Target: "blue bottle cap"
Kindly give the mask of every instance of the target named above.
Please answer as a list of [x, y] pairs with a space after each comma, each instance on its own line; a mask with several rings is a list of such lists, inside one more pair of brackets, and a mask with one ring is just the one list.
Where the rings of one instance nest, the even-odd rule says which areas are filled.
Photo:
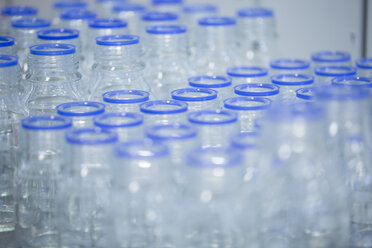
[[144, 5], [138, 4], [132, 4], [128, 3], [126, 4], [122, 4], [114, 6], [112, 9], [113, 12], [142, 12], [146, 11], [146, 7]]
[[212, 100], [217, 98], [217, 91], [213, 90], [214, 89], [200, 88], [184, 88], [182, 89], [178, 89], [171, 92], [172, 97], [174, 100], [185, 101], [195, 102], [200, 101], [207, 101]]
[[72, 121], [71, 119], [58, 116], [51, 115], [49, 116], [33, 116], [25, 118], [21, 120], [22, 127], [29, 130], [57, 130], [69, 128], [72, 126]]
[[273, 84], [275, 84], [283, 86], [297, 86], [313, 84], [314, 80], [314, 77], [310, 75], [304, 74], [279, 74], [271, 77], [271, 80]]
[[217, 16], [213, 16], [211, 17], [204, 17], [198, 20], [199, 25], [204, 26], [229, 26], [237, 24], [235, 19], [230, 17]]
[[62, 40], [77, 39], [79, 36], [80, 31], [75, 29], [59, 28], [53, 28], [49, 29], [41, 30], [37, 32], [37, 36], [39, 39], [48, 40]]
[[270, 84], [255, 83], [253, 84], [241, 84], [234, 87], [234, 90], [235, 94], [245, 96], [269, 96], [278, 95], [280, 87], [276, 85]]
[[143, 115], [142, 115], [138, 113], [126, 112], [117, 112], [113, 113], [106, 113], [99, 116], [93, 118], [94, 125], [101, 128], [122, 128], [138, 126], [142, 124], [143, 122]]
[[181, 25], [157, 25], [153, 26], [147, 26], [146, 28], [146, 32], [149, 34], [177, 34], [186, 33], [187, 28], [185, 26]]
[[231, 142], [231, 146], [235, 148], [243, 150], [247, 150], [256, 149], [257, 147], [258, 140], [259, 136], [259, 133], [257, 132], [239, 132], [238, 134], [232, 137]]
[[356, 65], [358, 68], [367, 69], [372, 69], [372, 58], [361, 58], [356, 61]]
[[197, 129], [189, 125], [188, 125], [181, 123], [172, 123], [168, 124], [157, 124], [146, 128], [145, 131], [146, 136], [151, 139], [157, 141], [178, 140], [182, 140], [189, 139], [193, 138], [197, 136]]
[[2, 15], [9, 16], [22, 16], [37, 15], [38, 11], [39, 10], [35, 7], [29, 6], [9, 6], [2, 9]]
[[372, 80], [371, 78], [363, 77], [352, 76], [349, 76], [345, 77], [341, 77], [335, 78], [331, 80], [332, 85], [337, 86], [356, 87], [365, 87], [369, 88], [372, 87]]
[[216, 5], [205, 3], [197, 3], [193, 4], [190, 4], [183, 7], [183, 12], [188, 13], [214, 13], [218, 11], [218, 7]]
[[108, 19], [96, 19], [89, 22], [89, 26], [90, 28], [101, 29], [106, 29], [123, 28], [127, 27], [127, 22], [123, 20], [115, 18], [112, 18]]
[[264, 18], [273, 17], [274, 15], [274, 11], [270, 9], [266, 8], [258, 7], [248, 7], [246, 8], [238, 9], [237, 14], [239, 17], [254, 18]]
[[15, 39], [13, 37], [7, 36], [0, 36], [0, 47], [2, 47], [11, 46], [15, 44]]
[[286, 59], [278, 59], [271, 61], [270, 66], [272, 69], [283, 70], [299, 70], [306, 69], [310, 68], [310, 62], [305, 60], [299, 59], [288, 59], [284, 58]]
[[251, 66], [238, 66], [236, 67], [231, 67], [226, 70], [228, 76], [235, 77], [253, 78], [254, 77], [263, 77], [268, 75], [268, 69], [264, 68], [265, 67]]
[[158, 100], [154, 101], [150, 101], [140, 104], [140, 111], [147, 114], [161, 114], [159, 115], [174, 114], [183, 113], [187, 111], [188, 107], [188, 104], [184, 102], [173, 100]]
[[33, 17], [35, 18], [24, 18], [13, 20], [11, 23], [13, 28], [35, 29], [39, 28], [43, 28], [48, 27], [51, 25], [51, 21], [46, 19], [37, 18]]
[[10, 55], [0, 54], [0, 68], [7, 67], [16, 66], [18, 63], [18, 57], [16, 56]]
[[86, 102], [70, 102], [61, 104], [56, 107], [57, 113], [64, 116], [75, 117], [89, 116], [98, 115], [104, 113], [105, 109], [105, 105], [103, 103], [88, 101], [84, 101]]
[[155, 5], [179, 5], [183, 3], [183, 0], [152, 0], [152, 4]]
[[159, 142], [155, 142], [150, 139], [146, 139], [142, 140], [137, 140], [119, 144], [115, 148], [115, 152], [116, 156], [123, 158], [132, 159], [140, 159], [142, 160], [146, 159], [159, 158], [163, 158], [169, 155], [169, 151], [167, 147], [163, 144]]
[[138, 44], [140, 39], [140, 37], [136, 35], [131, 35], [122, 34], [118, 35], [109, 35], [96, 37], [96, 43], [97, 45], [108, 46], [122, 46]]
[[193, 87], [204, 88], [221, 88], [231, 86], [232, 82], [231, 78], [223, 76], [212, 76], [202, 75], [204, 76], [200, 76], [192, 77], [188, 78], [189, 85]]
[[78, 129], [73, 129], [67, 132], [65, 136], [67, 142], [71, 144], [78, 145], [87, 145], [91, 146], [96, 145], [104, 145], [113, 144], [117, 142], [118, 140], [118, 135], [114, 132], [111, 131], [107, 129], [95, 128], [80, 128]]
[[87, 2], [82, 1], [64, 0], [62, 1], [58, 1], [53, 4], [53, 7], [57, 9], [75, 8], [79, 8], [82, 9], [87, 8], [88, 4]]
[[347, 66], [319, 66], [314, 69], [315, 74], [319, 76], [335, 77], [346, 76], [351, 76], [355, 75], [357, 70], [356, 69], [355, 67]]
[[60, 18], [66, 20], [84, 20], [95, 19], [97, 16], [97, 14], [93, 12], [87, 10], [81, 9], [72, 9], [61, 14]]
[[217, 168], [225, 168], [242, 165], [243, 159], [241, 153], [234, 149], [230, 147], [227, 148], [223, 147], [214, 148], [216, 147], [210, 147], [206, 148], [198, 148], [191, 151], [186, 157], [187, 165], [191, 167], [205, 169], [212, 168], [210, 169]]
[[148, 12], [143, 15], [142, 18], [143, 21], [153, 22], [156, 21], [174, 21], [178, 20], [178, 15], [174, 13], [169, 12], [165, 12], [153, 11], [152, 12]]
[[117, 104], [126, 104], [141, 103], [149, 100], [149, 95], [150, 95], [147, 91], [137, 90], [117, 90], [115, 91], [110, 91], [103, 94], [103, 101], [105, 102]]
[[34, 55], [49, 56], [58, 56], [63, 55], [74, 54], [76, 50], [76, 46], [69, 44], [55, 43], [52, 43], [48, 44], [41, 44], [35, 45], [30, 47], [30, 53]]
[[296, 90], [296, 97], [301, 99], [308, 100], [313, 100], [314, 98], [314, 88], [312, 87], [304, 87], [306, 88], [301, 88]]
[[351, 60], [351, 56], [350, 53], [341, 51], [320, 51], [312, 54], [311, 57], [312, 61], [317, 62], [337, 62], [347, 62]]
[[225, 110], [203, 110], [199, 111], [195, 111], [188, 114], [188, 118], [189, 122], [196, 124], [203, 125], [218, 125], [231, 124], [237, 122], [238, 118], [237, 114], [233, 112]]
[[331, 101], [350, 101], [368, 99], [370, 96], [370, 92], [365, 90], [365, 89], [358, 87], [339, 87], [332, 85], [328, 85], [324, 86], [314, 87], [314, 91], [316, 99]]
[[245, 96], [241, 97], [235, 97], [224, 100], [224, 107], [231, 110], [252, 111], [263, 110], [268, 109], [271, 105], [272, 101], [271, 100], [267, 98], [257, 97], [250, 97]]

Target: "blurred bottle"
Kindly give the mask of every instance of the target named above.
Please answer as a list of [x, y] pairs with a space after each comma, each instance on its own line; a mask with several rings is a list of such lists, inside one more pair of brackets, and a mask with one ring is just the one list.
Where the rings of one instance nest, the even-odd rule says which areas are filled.
[[206, 109], [216, 109], [219, 107], [219, 103], [217, 99], [217, 91], [213, 90], [214, 89], [198, 88], [185, 88], [181, 89], [178, 89], [171, 92], [172, 99], [187, 103], [189, 111], [194, 111]]
[[52, 10], [53, 24], [53, 26], [57, 26], [60, 25], [60, 15], [65, 12], [76, 9], [80, 10], [87, 9], [88, 5], [89, 4], [85, 1], [79, 0], [61, 0], [54, 2]]
[[241, 56], [241, 60], [243, 64], [254, 65], [267, 66], [271, 58], [278, 56], [277, 41], [276, 23], [273, 10], [261, 7], [248, 7], [237, 10], [238, 20], [237, 18], [238, 31], [237, 35], [239, 43], [239, 49]]
[[281, 86], [280, 87], [280, 92], [279, 97], [281, 101], [286, 101], [288, 102], [297, 100], [296, 95], [296, 90], [297, 90], [305, 86], [309, 86], [313, 85], [314, 81], [314, 77], [310, 75], [306, 74], [279, 74], [271, 77], [271, 80], [273, 84]]
[[310, 74], [311, 72], [310, 66], [310, 62], [306, 60], [302, 59], [297, 59], [286, 58], [282, 59], [276, 59], [271, 61], [270, 64], [270, 73], [271, 75], [280, 74]]
[[151, 11], [143, 14], [141, 18], [140, 27], [140, 31], [139, 35], [145, 35], [146, 33], [146, 28], [149, 26], [166, 25], [170, 25], [177, 24], [179, 20], [179, 16], [175, 13], [169, 12]]
[[296, 90], [296, 95], [297, 99], [299, 99], [305, 101], [313, 101], [315, 100], [314, 91], [314, 87], [305, 87]]
[[50, 44], [41, 44], [30, 47], [30, 52], [28, 59], [29, 70], [26, 78], [29, 93], [26, 98], [26, 107], [30, 115], [51, 114], [55, 113], [55, 107], [60, 104], [81, 99], [81, 94], [79, 88], [79, 82], [81, 78], [81, 75], [78, 71], [79, 65], [78, 58], [75, 52], [76, 49], [74, 45], [52, 43]]
[[357, 72], [357, 75], [363, 77], [368, 77], [372, 78], [372, 58], [363, 58], [356, 61]]
[[22, 126], [24, 131], [22, 149], [22, 161], [17, 172], [18, 212], [18, 223], [19, 227], [17, 240], [19, 243], [20, 247], [59, 247], [58, 217], [57, 207], [61, 180], [64, 180], [61, 173], [66, 165], [66, 153], [64, 145], [64, 135], [66, 130], [70, 128], [72, 124], [70, 120], [57, 116], [34, 116], [22, 120]]
[[320, 51], [316, 52], [311, 55], [312, 65], [313, 69], [314, 68], [318, 66], [350, 66], [351, 64], [351, 57], [350, 53], [342, 51], [338, 51], [327, 50], [323, 51]]
[[94, 5], [94, 9], [98, 14], [101, 18], [111, 18], [112, 16], [112, 8], [117, 5], [123, 4], [127, 2], [126, 0], [93, 0], [95, 1]]
[[252, 66], [239, 66], [235, 67], [227, 68], [226, 72], [228, 76], [232, 78], [233, 85], [235, 86], [240, 84], [251, 83], [268, 83], [271, 81], [270, 80], [268, 76], [268, 69], [264, 67]]
[[0, 34], [3, 35], [8, 35], [10, 31], [9, 29], [11, 26], [11, 21], [22, 18], [23, 17], [32, 17], [37, 15], [38, 14], [38, 10], [36, 7], [30, 6], [16, 5], [12, 5], [14, 6], [9, 6], [2, 8], [1, 13]]
[[152, 0], [152, 9], [156, 10], [154, 11], [170, 12], [177, 13], [181, 12], [181, 11], [183, 4], [183, 0]]
[[352, 76], [356, 75], [357, 71], [355, 67], [347, 66], [318, 66], [320, 67], [315, 67], [314, 71], [315, 77], [315, 84], [318, 86], [324, 85], [328, 85], [330, 84], [332, 79], [338, 77]]
[[61, 104], [56, 107], [56, 112], [60, 115], [67, 118], [71, 118], [73, 122], [73, 126], [81, 128], [82, 127], [93, 127], [93, 117], [101, 115], [105, 112], [105, 104], [97, 102], [86, 101], [84, 102], [69, 102]]
[[146, 6], [140, 4], [132, 3], [126, 3], [124, 4], [116, 5], [112, 8], [112, 12], [115, 17], [121, 19], [128, 21], [128, 33], [131, 34], [139, 35], [144, 30], [141, 30], [141, 23], [140, 25], [142, 15], [143, 15], [146, 10]]
[[254, 83], [256, 84], [251, 83], [253, 84], [241, 84], [234, 87], [234, 93], [239, 96], [258, 97], [263, 97], [268, 98], [273, 101], [275, 101], [279, 100], [280, 92], [280, 87], [276, 85], [270, 84]]
[[332, 85], [336, 86], [340, 86], [356, 88], [361, 88], [365, 89], [366, 88], [372, 88], [372, 78], [363, 77], [353, 76], [347, 76], [343, 77], [338, 77], [331, 80]]
[[188, 104], [184, 102], [173, 100], [156, 100], [154, 101], [148, 101], [144, 103], [140, 104], [140, 111], [144, 114], [145, 118], [145, 125], [161, 124], [165, 124], [177, 122], [181, 122], [181, 123], [186, 121], [186, 113], [188, 109]]
[[13, 37], [7, 36], [0, 36], [0, 54], [16, 55], [17, 54], [17, 50], [15, 44], [15, 40]]
[[[0, 54], [0, 81], [2, 85], [2, 93], [4, 97], [4, 103], [9, 103], [10, 105], [6, 104], [7, 106], [16, 111], [15, 112], [21, 111], [21, 112], [25, 113], [23, 95], [25, 90], [24, 85], [21, 79], [21, 71], [18, 62], [18, 57], [16, 56], [4, 54]], [[10, 100], [10, 102], [7, 101]]]
[[110, 91], [103, 94], [103, 102], [105, 103], [106, 107], [106, 112], [138, 112], [139, 110], [139, 104], [140, 104], [149, 100], [149, 93], [145, 91], [137, 90], [118, 90], [116, 91]]

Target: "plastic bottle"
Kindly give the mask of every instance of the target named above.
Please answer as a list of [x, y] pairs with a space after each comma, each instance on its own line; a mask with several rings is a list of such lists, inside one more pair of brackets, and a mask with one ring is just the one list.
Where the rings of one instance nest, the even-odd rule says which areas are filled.
[[279, 97], [280, 89], [280, 87], [276, 85], [270, 84], [254, 83], [256, 84], [241, 84], [234, 87], [234, 93], [239, 96], [260, 97], [265, 97], [270, 99], [273, 101], [277, 101]]
[[15, 40], [13, 37], [7, 36], [0, 36], [0, 54], [4, 54], [15, 55], [17, 54], [17, 50], [15, 44]]
[[116, 18], [122, 19], [128, 21], [128, 33], [131, 34], [139, 35], [144, 30], [141, 30], [141, 23], [140, 25], [142, 15], [143, 15], [146, 10], [146, 6], [144, 5], [133, 3], [126, 3], [124, 4], [116, 5], [112, 8], [112, 12]]
[[103, 94], [103, 102], [105, 103], [106, 107], [106, 112], [138, 112], [139, 110], [139, 104], [140, 104], [149, 100], [149, 93], [145, 91], [137, 90], [118, 90], [116, 91], [110, 91]]
[[73, 121], [73, 126], [81, 128], [84, 127], [89, 127], [93, 126], [93, 117], [99, 116], [105, 112], [105, 104], [97, 102], [86, 101], [84, 102], [69, 102], [58, 105], [56, 108], [57, 113], [62, 116], [67, 118], [71, 118]]
[[166, 124], [170, 123], [181, 122], [181, 123], [186, 121], [186, 113], [188, 109], [188, 104], [184, 102], [173, 100], [155, 100], [153, 101], [148, 101], [144, 103], [140, 104], [140, 111], [144, 114], [145, 118], [145, 125], [162, 124]]
[[61, 0], [54, 2], [52, 11], [53, 21], [53, 26], [58, 26], [60, 23], [60, 15], [65, 12], [67, 12], [71, 10], [78, 9], [78, 10], [87, 9], [88, 5], [88, 3], [84, 1], [80, 0], [77, 1], [73, 0]]
[[105, 18], [111, 18], [112, 16], [112, 8], [117, 5], [126, 3], [128, 1], [122, 0], [95, 0], [94, 6], [94, 10], [98, 13], [100, 17]]
[[305, 87], [296, 90], [296, 97], [301, 100], [308, 101], [314, 101], [314, 87]]
[[171, 12], [178, 13], [181, 11], [183, 4], [183, 0], [152, 0], [152, 8], [156, 11]]
[[212, 89], [202, 88], [184, 88], [182, 89], [178, 89], [171, 92], [172, 99], [177, 100], [183, 102], [187, 102], [189, 111], [194, 111], [206, 109], [216, 109], [219, 107], [219, 103], [217, 99], [217, 91]]
[[[0, 54], [0, 81], [2, 85], [2, 90], [4, 98], [4, 103], [9, 103], [6, 101], [10, 100], [10, 106], [14, 110], [16, 110], [24, 113], [23, 99], [22, 96], [25, 92], [24, 86], [21, 80], [21, 73], [20, 68], [18, 62], [18, 57], [16, 56], [4, 54]], [[12, 99], [6, 99], [10, 97]]]
[[175, 13], [169, 12], [151, 11], [143, 14], [141, 18], [140, 27], [140, 35], [145, 35], [146, 33], [146, 28], [149, 26], [166, 25], [170, 25], [177, 24], [179, 21], [179, 16]]
[[276, 59], [271, 61], [270, 64], [270, 73], [271, 75], [280, 74], [310, 74], [311, 72], [310, 66], [310, 62], [306, 60], [302, 59], [282, 58], [280, 59]]
[[236, 66], [238, 67], [233, 67], [227, 68], [226, 72], [228, 76], [232, 78], [233, 87], [234, 86], [246, 83], [269, 83], [270, 81], [269, 77], [268, 76], [268, 69], [264, 67], [254, 66]]
[[372, 58], [363, 58], [356, 61], [357, 72], [357, 75], [363, 77], [372, 77]]
[[322, 66], [318, 67], [315, 67], [314, 71], [315, 77], [315, 83], [317, 86], [324, 85], [328, 85], [330, 84], [332, 79], [338, 77], [352, 76], [356, 75], [357, 71], [355, 67], [347, 66]]
[[273, 84], [281, 86], [280, 87], [280, 93], [279, 98], [283, 101], [295, 101], [296, 99], [296, 90], [305, 86], [312, 86], [314, 82], [314, 77], [310, 75], [306, 74], [279, 74], [271, 77], [271, 80]]
[[351, 64], [351, 57], [350, 53], [342, 51], [324, 50], [325, 51], [320, 51], [316, 52], [311, 55], [312, 64], [313, 68], [314, 68], [318, 66], [350, 66]]
[[32, 17], [37, 15], [38, 14], [38, 10], [36, 7], [23, 5], [12, 5], [14, 6], [9, 6], [2, 8], [1, 13], [2, 20], [0, 26], [0, 34], [3, 35], [8, 35], [10, 30], [9, 29], [11, 25], [11, 21], [14, 20], [24, 17]]
[[351, 76], [347, 76], [345, 77], [338, 77], [331, 80], [332, 85], [337, 86], [341, 86], [357, 88], [372, 88], [372, 78], [365, 77]]

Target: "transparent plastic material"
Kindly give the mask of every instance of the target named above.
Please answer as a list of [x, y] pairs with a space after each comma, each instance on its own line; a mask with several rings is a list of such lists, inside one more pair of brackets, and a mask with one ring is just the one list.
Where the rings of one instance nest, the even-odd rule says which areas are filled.
[[213, 17], [206, 17], [199, 19], [198, 24], [199, 24], [195, 33], [197, 36], [195, 56], [192, 58], [193, 62], [193, 67], [196, 72], [201, 75], [224, 75], [227, 67], [241, 64], [238, 58], [237, 47], [238, 47], [235, 38], [236, 26], [236, 22], [235, 18], [215, 16]]
[[273, 101], [274, 101], [278, 100], [280, 91], [280, 87], [276, 85], [272, 84], [266, 84], [258, 83], [256, 84], [244, 84], [238, 85], [234, 87], [234, 93], [239, 96], [260, 97], [264, 97], [268, 98]]
[[185, 1], [181, 0], [152, 0], [152, 9], [157, 10], [155, 11], [171, 12], [178, 13], [182, 10], [183, 2]]
[[174, 25], [178, 23], [179, 22], [179, 18], [178, 14], [170, 12], [154, 11], [144, 13], [141, 17], [140, 28], [140, 35], [145, 35], [146, 33], [146, 28], [150, 26], [165, 25]]
[[270, 65], [270, 73], [271, 75], [282, 74], [309, 74], [311, 73], [310, 62], [306, 60], [302, 59], [283, 58], [279, 59], [271, 60]]
[[137, 35], [144, 31], [141, 30], [141, 17], [144, 13], [146, 11], [146, 7], [144, 5], [133, 3], [124, 3], [116, 5], [112, 9], [112, 13], [118, 18], [128, 21], [128, 33], [131, 34], [135, 34]]
[[184, 102], [173, 100], [157, 100], [155, 101], [150, 101], [140, 104], [140, 111], [144, 114], [145, 118], [145, 125], [160, 124], [165, 124], [177, 122], [186, 122], [186, 113], [188, 109], [188, 104]]
[[1, 9], [1, 16], [0, 31], [0, 35], [9, 35], [10, 30], [9, 29], [11, 26], [11, 21], [25, 17], [32, 17], [37, 15], [38, 14], [38, 10], [36, 7], [24, 5], [14, 5], [10, 6], [7, 6]]
[[17, 51], [15, 44], [15, 40], [13, 37], [7, 36], [0, 36], [0, 54], [3, 54], [16, 55]]
[[315, 67], [314, 71], [315, 77], [315, 84], [318, 86], [331, 84], [331, 80], [334, 78], [339, 77], [352, 76], [356, 75], [357, 71], [355, 67], [347, 66], [318, 66], [320, 67]]
[[259, 151], [258, 153], [259, 145], [260, 133], [253, 131], [251, 132], [240, 132], [232, 137], [230, 141], [231, 146], [236, 149], [240, 151], [243, 155], [246, 166], [246, 171], [244, 175], [244, 181], [248, 182], [253, 179], [258, 171], [257, 164], [259, 160]]
[[313, 68], [319, 66], [350, 66], [351, 64], [351, 57], [350, 53], [342, 51], [338, 51], [326, 50], [324, 51], [320, 51], [316, 52], [311, 55], [312, 65]]
[[14, 99], [7, 99], [13, 102], [7, 107], [15, 108], [24, 112], [23, 99], [20, 98], [21, 95], [25, 93], [24, 85], [21, 79], [21, 73], [20, 68], [18, 62], [18, 57], [12, 55], [0, 54], [0, 82], [2, 90], [1, 91], [4, 97], [4, 103], [8, 103], [6, 99], [10, 97]]
[[69, 160], [65, 167], [62, 175], [64, 179], [60, 186], [60, 200], [58, 205], [60, 218], [60, 247], [111, 247], [112, 237], [112, 215], [110, 195], [113, 175], [112, 165], [111, 161], [113, 146], [118, 140], [117, 134], [104, 129], [94, 128], [73, 129], [65, 134], [66, 139], [68, 144], [67, 148]]
[[172, 166], [169, 160], [169, 152], [166, 146], [160, 143], [156, 143], [150, 140], [136, 140], [121, 144], [115, 147], [116, 159], [112, 164], [114, 171], [112, 196], [113, 208], [112, 215], [114, 219], [115, 237], [116, 244], [110, 247], [150, 247], [154, 245], [158, 247], [176, 247], [178, 229], [177, 224], [179, 209], [174, 198], [174, 194], [169, 183], [171, 175]]
[[184, 88], [182, 89], [178, 89], [171, 92], [171, 95], [174, 100], [176, 100], [187, 103], [189, 111], [196, 111], [206, 109], [216, 109], [219, 107], [219, 103], [217, 99], [217, 91], [212, 89], [200, 88]]
[[198, 129], [199, 135], [200, 143], [203, 148], [210, 147], [219, 147], [228, 146], [229, 139], [231, 135], [239, 131], [238, 115], [232, 111], [220, 110], [202, 110], [198, 111], [190, 112], [187, 117], [189, 122]]
[[363, 58], [356, 61], [357, 71], [357, 75], [363, 77], [368, 77], [372, 78], [372, 58]]
[[224, 101], [224, 108], [237, 113], [240, 119], [238, 120], [240, 128], [240, 132], [247, 132], [254, 131], [254, 122], [257, 118], [261, 118], [266, 110], [270, 107], [272, 102], [270, 99], [261, 97], [249, 97], [243, 96], [245, 97], [239, 97], [229, 98]]
[[61, 14], [75, 9], [79, 10], [83, 10], [88, 8], [88, 3], [84, 1], [80, 0], [59, 0], [54, 2], [52, 9], [53, 22], [53, 26], [58, 26], [60, 23], [60, 18], [59, 18]]
[[112, 8], [115, 6], [119, 4], [125, 3], [128, 1], [118, 0], [95, 0], [94, 3], [94, 7], [93, 9], [97, 12], [100, 17], [107, 18], [111, 18], [112, 16]]
[[58, 208], [60, 192], [60, 182], [63, 182], [62, 172], [66, 165], [66, 152], [64, 144], [64, 134], [72, 125], [71, 120], [56, 116], [34, 116], [22, 120], [23, 133], [22, 154], [22, 159], [17, 172], [16, 181], [18, 197], [17, 201], [18, 207], [18, 215], [17, 240], [22, 247], [58, 247], [59, 241], [59, 217]]
[[340, 86], [356, 88], [372, 88], [372, 78], [365, 77], [351, 76], [347, 76], [345, 77], [341, 77], [332, 79], [331, 81], [332, 85], [336, 86]]
[[303, 87], [308, 86], [312, 86], [314, 82], [314, 77], [310, 75], [306, 74], [278, 74], [280, 75], [275, 75], [271, 77], [272, 83], [280, 86], [280, 91], [279, 98], [284, 102], [294, 101], [297, 100], [296, 96], [297, 90]]
[[267, 83], [271, 82], [268, 76], [268, 69], [264, 67], [252, 66], [239, 66], [235, 67], [227, 68], [226, 72], [228, 76], [232, 78], [232, 82], [234, 86], [241, 84], [248, 83]]
[[149, 93], [145, 91], [137, 90], [118, 90], [116, 91], [110, 91], [103, 94], [103, 102], [105, 103], [106, 107], [106, 112], [138, 112], [139, 110], [139, 104], [140, 104], [149, 100]]
[[239, 54], [241, 54], [241, 60], [243, 64], [254, 65], [267, 66], [272, 58], [278, 56], [277, 42], [276, 23], [273, 10], [261, 7], [249, 7], [240, 9], [237, 12], [238, 19], [237, 20], [238, 31], [237, 35], [239, 43]]
[[305, 87], [296, 90], [296, 97], [302, 101], [314, 101], [315, 99], [314, 91], [314, 87]]
[[78, 70], [79, 66], [77, 55], [75, 53], [75, 46], [66, 44], [50, 43], [52, 44], [43, 44], [32, 46], [28, 58], [29, 71], [26, 77], [29, 88], [29, 93], [26, 98], [26, 107], [30, 115], [53, 114], [57, 105], [67, 102], [75, 101], [81, 99], [81, 93], [79, 86], [81, 75]]
[[105, 111], [105, 104], [97, 102], [86, 101], [84, 102], [70, 102], [61, 104], [56, 107], [57, 113], [62, 116], [68, 118], [72, 118], [74, 128], [75, 127], [89, 127], [93, 126], [93, 117], [103, 114]]

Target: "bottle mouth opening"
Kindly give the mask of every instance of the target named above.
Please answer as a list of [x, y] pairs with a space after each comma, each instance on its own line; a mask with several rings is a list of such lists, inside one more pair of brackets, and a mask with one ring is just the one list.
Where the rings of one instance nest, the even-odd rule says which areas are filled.
[[177, 34], [186, 33], [187, 29], [185, 26], [181, 25], [158, 25], [154, 26], [150, 26], [146, 27], [146, 32], [149, 34]]
[[268, 69], [264, 68], [265, 67], [251, 66], [239, 66], [235, 67], [231, 67], [226, 70], [228, 76], [235, 77], [249, 77], [247, 78], [256, 77], [263, 77], [268, 75]]
[[211, 17], [206, 17], [199, 19], [198, 23], [202, 26], [229, 26], [234, 25], [236, 24], [236, 20], [233, 18], [227, 17], [213, 16]]
[[296, 91], [296, 96], [301, 99], [308, 100], [313, 100], [315, 96], [314, 95], [314, 88], [312, 87], [308, 87], [304, 88], [301, 88], [297, 90]]
[[0, 55], [0, 68], [3, 67], [7, 67], [16, 66], [18, 63], [18, 58], [17, 56], [9, 55]]
[[178, 20], [178, 15], [174, 13], [168, 12], [162, 12], [155, 11], [151, 12], [148, 12], [143, 15], [142, 18], [143, 21], [149, 21], [147, 22], [156, 21], [174, 21]]
[[189, 139], [193, 138], [197, 136], [197, 130], [191, 126], [185, 124], [179, 123], [173, 123], [169, 124], [161, 124], [153, 125], [147, 128], [146, 128], [145, 132], [147, 137], [154, 140], [180, 140]]
[[105, 105], [103, 103], [86, 101], [84, 102], [73, 102], [65, 103], [61, 104], [56, 107], [57, 113], [63, 116], [76, 117], [88, 116], [97, 115], [104, 113], [105, 109]]
[[237, 11], [237, 13], [239, 17], [254, 18], [269, 18], [274, 16], [274, 11], [270, 9], [266, 8], [258, 7], [252, 7], [248, 8], [243, 8]]
[[144, 159], [161, 158], [165, 157], [169, 155], [169, 151], [166, 146], [159, 142], [155, 142], [150, 139], [146, 139], [142, 140], [136, 140], [123, 143], [119, 144], [115, 147], [115, 152], [117, 157], [120, 157], [132, 159]]
[[220, 125], [236, 123], [238, 119], [238, 117], [236, 113], [225, 110], [200, 110], [202, 111], [198, 111], [192, 112], [188, 114], [188, 118], [189, 122], [196, 124], [203, 125]]
[[356, 64], [358, 68], [367, 69], [372, 69], [372, 58], [363, 58], [358, 60], [357, 59]]
[[183, 12], [188, 13], [214, 13], [218, 11], [218, 7], [215, 5], [210, 4], [206, 4], [200, 3], [202, 4], [192, 4], [188, 5], [183, 8]]
[[67, 142], [71, 144], [78, 145], [102, 145], [113, 144], [117, 142], [118, 140], [118, 135], [114, 132], [112, 132], [106, 129], [96, 128], [81, 128], [79, 129], [74, 129], [70, 131], [67, 132], [65, 136]]
[[324, 86], [314, 87], [314, 93], [316, 98], [321, 100], [332, 101], [355, 101], [367, 99], [370, 97], [370, 92], [365, 90], [364, 88], [358, 87], [339, 87], [332, 85], [328, 85]]
[[348, 76], [346, 77], [341, 77], [335, 78], [331, 80], [332, 85], [337, 86], [356, 87], [365, 87], [369, 88], [372, 87], [372, 79], [366, 77]]
[[10, 6], [2, 9], [2, 15], [13, 16], [22, 16], [35, 15], [38, 13], [38, 9], [34, 7], [30, 6]]
[[119, 28], [123, 28], [127, 27], [127, 22], [123, 20], [114, 18], [109, 18], [111, 19], [97, 19], [90, 21], [89, 26], [90, 28], [99, 29]]
[[319, 66], [314, 69], [315, 74], [319, 76], [337, 77], [342, 76], [351, 76], [355, 75], [357, 70], [356, 69], [355, 67], [347, 66]]
[[253, 84], [241, 84], [234, 87], [234, 90], [235, 94], [245, 96], [269, 96], [278, 95], [279, 93], [280, 87], [276, 85], [270, 84], [257, 83]]
[[78, 8], [83, 9], [88, 7], [88, 3], [84, 1], [59, 1], [54, 3], [53, 7], [57, 9], [74, 8]]
[[72, 126], [72, 122], [71, 119], [65, 118], [58, 116], [50, 115], [52, 116], [34, 116], [22, 119], [21, 122], [23, 128], [31, 130], [55, 130], [64, 129], [68, 128]]
[[47, 44], [42, 44], [34, 45], [30, 47], [30, 54], [44, 56], [56, 56], [74, 54], [76, 50], [76, 46], [71, 44], [54, 43], [51, 43]]
[[273, 84], [275, 84], [283, 86], [292, 86], [309, 85], [314, 83], [314, 77], [310, 75], [304, 74], [278, 74], [280, 75], [275, 75], [271, 77], [271, 80]]
[[108, 35], [106, 36], [100, 36], [96, 38], [96, 43], [97, 45], [108, 46], [121, 46], [138, 44], [140, 39], [140, 37], [136, 35]]
[[85, 10], [76, 9], [72, 9], [61, 14], [60, 17], [61, 19], [70, 20], [84, 20], [95, 19], [97, 16], [97, 14], [93, 12]]
[[220, 76], [210, 76], [204, 75], [202, 76], [190, 77], [188, 80], [190, 86], [200, 88], [221, 88], [231, 86], [232, 82], [232, 80], [230, 77]]
[[57, 28], [55, 29], [50, 29], [42, 30], [37, 32], [37, 35], [39, 39], [48, 40], [64, 40], [75, 39], [79, 38], [79, 35], [80, 31], [75, 29]]
[[271, 106], [272, 102], [271, 100], [267, 98], [257, 97], [246, 97], [242, 96], [244, 97], [235, 97], [224, 100], [224, 107], [228, 109], [235, 110], [251, 111], [262, 110], [268, 109]]
[[113, 91], [107, 92], [102, 95], [103, 96], [103, 100], [104, 102], [120, 104], [128, 104], [139, 103], [144, 102], [149, 100], [149, 92], [144, 91], [140, 90], [116, 90], [118, 91]]
[[184, 102], [173, 100], [159, 100], [155, 101], [150, 101], [140, 104], [140, 111], [147, 114], [175, 114], [182, 113], [186, 112], [188, 108], [188, 104]]
[[190, 102], [197, 101], [206, 101], [213, 100], [217, 98], [217, 91], [212, 89], [194, 88], [184, 88], [182, 89], [178, 89], [171, 92], [172, 97], [174, 100], [185, 101], [192, 101]]
[[310, 68], [310, 62], [309, 62], [305, 60], [297, 59], [278, 59], [276, 60], [275, 60], [270, 63], [270, 67], [273, 69], [284, 70], [297, 70], [306, 69]]
[[94, 125], [101, 128], [117, 128], [132, 127], [141, 125], [143, 122], [143, 115], [139, 114], [140, 113], [124, 112], [120, 112], [116, 113], [109, 113], [103, 114], [93, 119]]
[[346, 62], [350, 61], [351, 57], [350, 53], [341, 51], [321, 51], [313, 53], [311, 57], [312, 61], [317, 62]]
[[144, 5], [136, 4], [121, 4], [123, 5], [119, 5], [115, 6], [112, 8], [113, 12], [142, 12], [146, 11], [146, 7]]
[[163, 5], [181, 5], [183, 2], [183, 0], [152, 0], [152, 4], [156, 6]]
[[12, 26], [12, 27], [17, 28], [32, 29], [49, 27], [51, 25], [51, 21], [46, 19], [36, 18], [21, 18], [23, 19], [18, 19], [11, 22]]
[[0, 47], [2, 47], [11, 46], [15, 44], [15, 39], [13, 37], [7, 36], [0, 36]]

